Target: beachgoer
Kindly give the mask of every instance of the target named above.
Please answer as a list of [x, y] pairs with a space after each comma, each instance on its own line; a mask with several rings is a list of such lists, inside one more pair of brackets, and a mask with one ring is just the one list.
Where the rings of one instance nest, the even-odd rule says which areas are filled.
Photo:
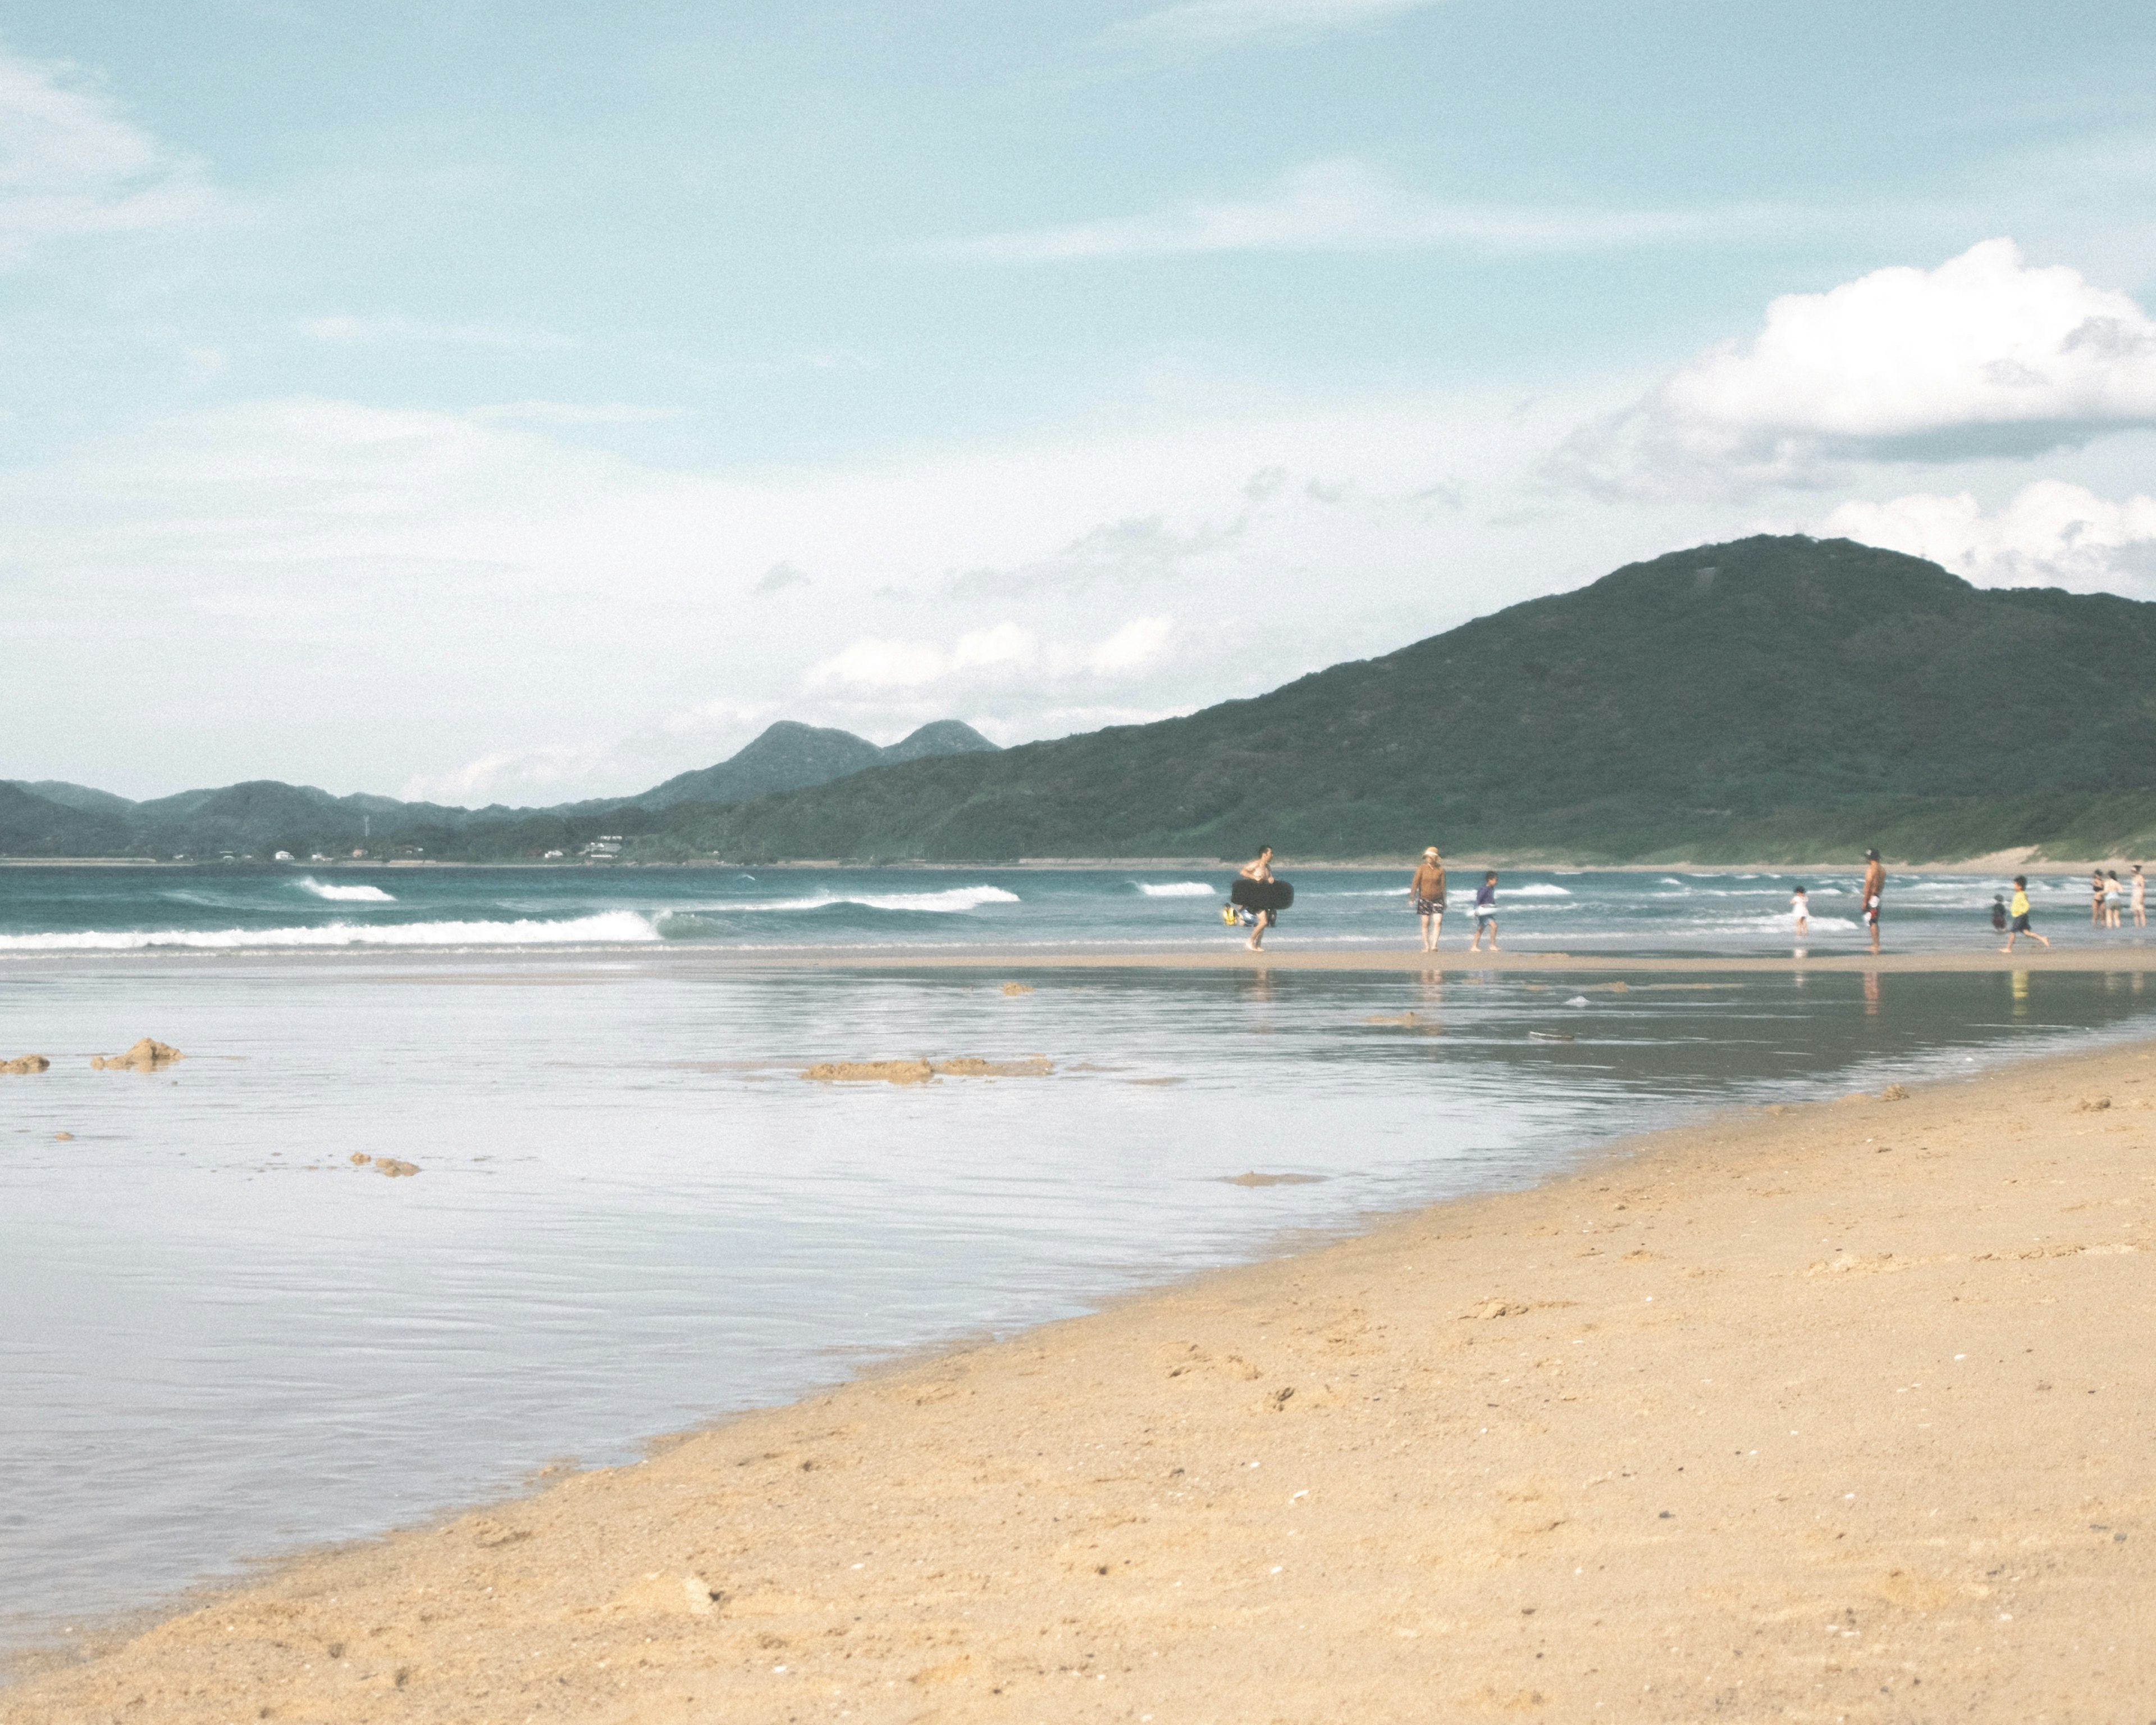
[[2099, 868], [2093, 871], [2092, 880], [2092, 926], [2102, 927], [2104, 924], [2107, 892], [2107, 886], [2102, 870]]
[[1876, 954], [1880, 951], [1880, 919], [1886, 875], [1878, 850], [1868, 849], [1861, 896], [1865, 922], [1870, 931], [1871, 950]]
[[2050, 945], [2049, 939], [2033, 930], [2030, 902], [2026, 893], [2026, 876], [2015, 876], [2014, 880], [2014, 894], [2010, 908], [2012, 920], [2006, 943], [2000, 950], [2011, 952], [2018, 936], [2025, 933], [2047, 948]]
[[1411, 882], [1411, 896], [1415, 912], [1421, 918], [1422, 950], [1430, 952], [1437, 950], [1446, 902], [1446, 879], [1440, 850], [1434, 845], [1426, 848]]
[[2106, 870], [2106, 927], [2114, 929], [2120, 928], [2123, 922], [2121, 901], [2123, 890], [2116, 870]]
[[1494, 870], [1486, 873], [1483, 883], [1477, 891], [1475, 902], [1475, 930], [1471, 943], [1470, 952], [1479, 951], [1486, 927], [1490, 938], [1490, 950], [1494, 952], [1498, 949], [1496, 896], [1497, 875]]
[[2131, 901], [2135, 927], [2146, 927], [2145, 891], [2146, 883], [2142, 866], [2138, 863], [2132, 867], [2131, 890]]
[[[1263, 845], [1255, 858], [1239, 870], [1240, 878], [1270, 883], [1274, 878], [1271, 868], [1273, 849], [1270, 845]], [[1265, 931], [1275, 922], [1276, 913], [1269, 908], [1256, 912], [1247, 947], [1251, 951], [1260, 951]]]
[[2009, 919], [2008, 911], [2003, 895], [1995, 895], [1991, 911], [1991, 923], [1995, 933], [2004, 933], [2007, 932]]
[[1799, 885], [1794, 891], [1790, 908], [1794, 922], [1794, 934], [1800, 938], [1808, 936], [1809, 919], [1809, 904], [1806, 889]]

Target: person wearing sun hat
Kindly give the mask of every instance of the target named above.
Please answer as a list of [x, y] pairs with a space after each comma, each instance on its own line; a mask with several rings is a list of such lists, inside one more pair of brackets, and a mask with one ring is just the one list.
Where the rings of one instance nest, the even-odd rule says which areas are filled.
[[1411, 897], [1414, 907], [1421, 920], [1423, 951], [1434, 952], [1437, 948], [1446, 901], [1446, 878], [1440, 851], [1435, 845], [1426, 848], [1411, 882]]

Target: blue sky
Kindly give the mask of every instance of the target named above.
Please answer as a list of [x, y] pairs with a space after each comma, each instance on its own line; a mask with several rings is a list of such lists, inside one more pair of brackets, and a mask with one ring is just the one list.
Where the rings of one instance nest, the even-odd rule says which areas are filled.
[[468, 800], [548, 801], [632, 789], [725, 755], [778, 716], [841, 724], [887, 742], [929, 717], [963, 716], [1006, 742], [1183, 710], [1376, 651], [1677, 546], [1763, 529], [1843, 532], [1937, 557], [1970, 578], [2156, 593], [2156, 22], [2139, 7], [1482, 5], [1463, 0], [1188, 0], [1181, 4], [643, 5], [0, 3], [0, 711], [9, 777], [75, 778], [139, 796], [253, 776]]

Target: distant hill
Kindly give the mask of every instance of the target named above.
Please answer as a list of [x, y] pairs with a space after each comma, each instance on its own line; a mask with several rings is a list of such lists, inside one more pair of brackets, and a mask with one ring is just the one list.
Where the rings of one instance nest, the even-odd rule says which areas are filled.
[[793, 721], [777, 721], [726, 762], [680, 775], [627, 801], [645, 809], [662, 808], [682, 802], [732, 803], [772, 793], [822, 784], [886, 762], [968, 752], [993, 752], [997, 746], [960, 721], [942, 721], [922, 726], [899, 742], [883, 748], [843, 730], [813, 727]]
[[124, 815], [136, 806], [131, 800], [110, 793], [63, 781], [50, 780], [33, 782], [17, 780], [1, 782], [28, 793], [78, 811]]
[[1892, 824], [1933, 855], [1969, 855], [2074, 832], [2082, 845], [2156, 826], [2156, 603], [2044, 589], [1979, 589], [1925, 561], [1840, 540], [1763, 536], [1686, 551], [1621, 569], [1581, 590], [1513, 606], [1380, 658], [1337, 665], [1265, 695], [1175, 719], [1009, 749], [891, 765], [834, 783], [720, 809], [671, 809], [652, 846], [749, 860], [793, 856], [987, 859], [1049, 855], [1244, 855], [1265, 840], [1305, 857], [1400, 855], [1435, 841], [1450, 850], [1604, 859], [1731, 855], [1802, 858]]
[[677, 777], [634, 798], [603, 799], [542, 809], [463, 809], [360, 793], [339, 797], [321, 788], [266, 780], [190, 790], [139, 803], [66, 782], [0, 782], [0, 855], [44, 856], [126, 855], [268, 860], [282, 849], [303, 860], [316, 853], [343, 857], [353, 850], [439, 857], [536, 855], [581, 844], [599, 830], [648, 830], [652, 812], [690, 799], [708, 806], [820, 783], [884, 763], [957, 752], [993, 752], [996, 746], [958, 721], [927, 724], [886, 749], [845, 732], [780, 721], [726, 762]]
[[0, 855], [36, 857], [99, 856], [127, 855], [133, 850], [133, 837], [126, 823], [107, 814], [72, 807], [24, 790], [13, 782], [0, 781]]

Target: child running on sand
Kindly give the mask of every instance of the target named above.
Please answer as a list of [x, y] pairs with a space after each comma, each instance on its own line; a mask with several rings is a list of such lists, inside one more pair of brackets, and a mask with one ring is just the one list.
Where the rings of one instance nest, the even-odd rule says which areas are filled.
[[2026, 891], [2026, 876], [2016, 876], [2014, 880], [2014, 893], [2010, 906], [2012, 922], [2006, 944], [1999, 950], [2010, 952], [2019, 935], [2025, 933], [2048, 949], [2051, 944], [2046, 937], [2035, 931], [2031, 924], [2030, 906]]

